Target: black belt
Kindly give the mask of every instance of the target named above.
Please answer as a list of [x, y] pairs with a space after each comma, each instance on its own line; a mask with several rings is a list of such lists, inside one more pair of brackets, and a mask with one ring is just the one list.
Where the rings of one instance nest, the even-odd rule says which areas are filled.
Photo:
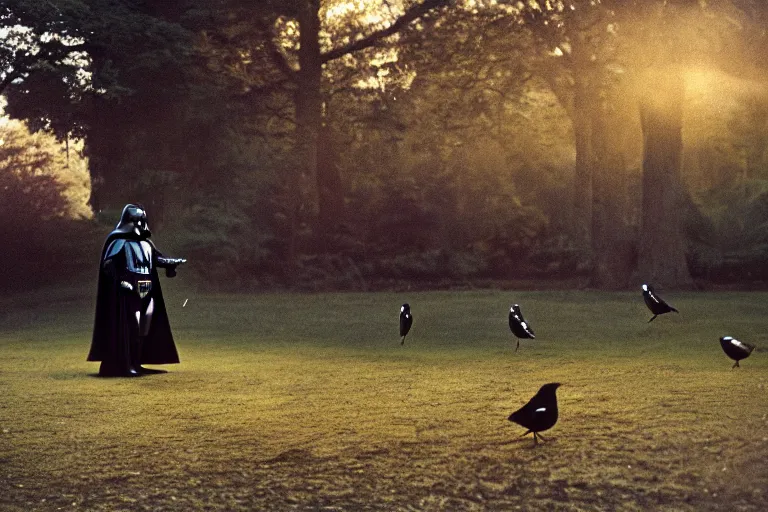
[[137, 282], [138, 286], [138, 291], [139, 295], [142, 299], [146, 297], [150, 292], [152, 287], [152, 282], [149, 280], [140, 280]]

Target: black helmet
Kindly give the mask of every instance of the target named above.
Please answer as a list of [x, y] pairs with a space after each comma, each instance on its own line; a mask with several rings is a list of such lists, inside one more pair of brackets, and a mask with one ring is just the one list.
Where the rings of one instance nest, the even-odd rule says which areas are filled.
[[151, 232], [148, 226], [146, 211], [140, 206], [133, 204], [127, 204], [124, 208], [122, 212], [121, 218], [116, 227], [115, 231], [127, 234], [132, 234], [137, 236], [141, 239], [145, 239], [151, 237]]

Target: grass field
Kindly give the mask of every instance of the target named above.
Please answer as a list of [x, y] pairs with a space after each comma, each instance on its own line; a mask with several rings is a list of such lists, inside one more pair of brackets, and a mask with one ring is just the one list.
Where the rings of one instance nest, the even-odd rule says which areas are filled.
[[[75, 289], [0, 298], [0, 510], [56, 510], [768, 510], [768, 356], [768, 293], [711, 293], [663, 294], [682, 314], [664, 315], [650, 324], [640, 293], [486, 291], [344, 294], [201, 295], [184, 291], [171, 282], [165, 288], [171, 322], [183, 363], [166, 367], [170, 372], [136, 379], [96, 379], [98, 363], [87, 363], [94, 298]], [[560, 420], [538, 447], [506, 418], [546, 382], [562, 382], [559, 390]], [[510, 303], [518, 301], [538, 337], [514, 353], [514, 339], [506, 324]], [[725, 333], [757, 344], [761, 348], [734, 370], [717, 341]], [[416, 321], [403, 347], [397, 335], [398, 306], [408, 300]]]

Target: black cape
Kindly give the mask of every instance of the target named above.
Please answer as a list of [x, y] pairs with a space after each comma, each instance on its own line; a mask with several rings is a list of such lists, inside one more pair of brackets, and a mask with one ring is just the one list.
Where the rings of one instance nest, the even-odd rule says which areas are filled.
[[[108, 361], [119, 367], [128, 367], [131, 330], [129, 322], [135, 320], [129, 317], [130, 313], [125, 294], [121, 289], [119, 273], [112, 277], [104, 269], [104, 257], [107, 249], [113, 241], [121, 238], [133, 240], [139, 240], [138, 236], [116, 230], [107, 237], [102, 250], [99, 267], [95, 320], [91, 347], [87, 361]], [[156, 265], [157, 257], [161, 255], [150, 239], [145, 239], [153, 246], [153, 262], [151, 275], [154, 309], [149, 332], [142, 345], [140, 364], [168, 364], [179, 363], [179, 359], [171, 331], [165, 304], [162, 293]], [[125, 268], [124, 253], [112, 259], [118, 268]]]

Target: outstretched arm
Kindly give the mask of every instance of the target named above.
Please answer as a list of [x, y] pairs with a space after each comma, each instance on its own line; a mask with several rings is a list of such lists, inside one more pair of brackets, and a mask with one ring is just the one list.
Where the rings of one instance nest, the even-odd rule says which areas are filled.
[[185, 263], [187, 260], [184, 258], [169, 258], [159, 255], [156, 260], [156, 265], [161, 268], [166, 268], [166, 276], [170, 278], [176, 276], [176, 267], [181, 264]]
[[164, 256], [152, 243], [155, 254], [155, 266], [166, 269], [166, 276], [170, 278], [175, 277], [176, 273], [176, 267], [181, 264], [185, 263], [187, 260], [184, 258], [169, 258]]

